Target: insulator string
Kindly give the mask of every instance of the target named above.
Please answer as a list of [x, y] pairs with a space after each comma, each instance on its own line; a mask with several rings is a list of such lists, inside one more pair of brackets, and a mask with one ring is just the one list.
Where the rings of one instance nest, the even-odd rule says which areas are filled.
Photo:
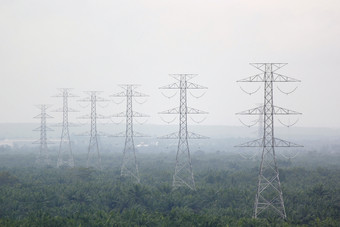
[[288, 92], [286, 92], [279, 88], [281, 87], [277, 86], [277, 89], [282, 93], [286, 95], [287, 95], [291, 94], [297, 90], [298, 86], [295, 87], [292, 91]]
[[256, 120], [255, 123], [251, 124], [249, 124], [249, 125], [244, 123], [240, 118], [238, 118], [241, 123], [245, 126], [249, 128], [255, 126], [257, 123], [258, 125], [259, 120]]
[[178, 92], [175, 92], [173, 95], [169, 96], [165, 95], [165, 93], [161, 92], [162, 95], [167, 98], [170, 99], [176, 96]]
[[172, 123], [173, 122], [178, 118], [176, 117], [175, 117], [171, 120], [170, 121], [166, 121], [162, 116], [160, 116], [161, 120], [168, 124]]
[[203, 92], [201, 95], [197, 96], [196, 96], [190, 91], [189, 90], [189, 94], [193, 97], [197, 99], [201, 98], [202, 97], [206, 94], [207, 91]]
[[245, 93], [249, 95], [252, 95], [256, 93], [260, 90], [261, 86], [258, 87], [255, 91], [251, 92], [249, 92], [244, 89], [240, 86], [239, 86], [241, 90]]

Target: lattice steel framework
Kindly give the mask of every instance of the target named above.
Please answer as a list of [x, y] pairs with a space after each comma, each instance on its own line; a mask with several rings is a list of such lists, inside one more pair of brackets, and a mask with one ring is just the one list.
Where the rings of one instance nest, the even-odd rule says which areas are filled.
[[60, 142], [58, 155], [57, 168], [62, 167], [74, 167], [74, 158], [72, 152], [71, 142], [69, 132], [69, 127], [73, 125], [69, 123], [69, 112], [77, 112], [68, 106], [68, 99], [76, 96], [69, 91], [73, 90], [69, 88], [61, 88], [59, 94], [53, 97], [62, 97], [63, 99], [63, 108], [61, 109], [56, 110], [56, 112], [62, 112], [63, 114], [63, 120], [61, 125], [62, 127], [61, 139]]
[[270, 215], [274, 212], [284, 219], [286, 218], [286, 214], [277, 164], [275, 154], [275, 147], [303, 147], [297, 144], [283, 140], [274, 137], [274, 115], [279, 115], [300, 114], [300, 113], [280, 107], [274, 106], [274, 91], [273, 86], [274, 82], [299, 82], [301, 81], [276, 73], [276, 71], [287, 64], [282, 63], [255, 63], [251, 65], [263, 72], [254, 76], [237, 81], [240, 82], [259, 82], [264, 83], [264, 105], [238, 113], [241, 115], [263, 115], [263, 137], [259, 139], [242, 144], [236, 147], [262, 147], [262, 156], [259, 173], [257, 190], [254, 207], [254, 218], [265, 212]]
[[140, 86], [138, 85], [130, 84], [118, 85], [125, 90], [121, 92], [111, 96], [114, 97], [122, 97], [126, 98], [126, 111], [118, 114], [112, 115], [112, 117], [126, 117], [126, 131], [113, 136], [118, 137], [125, 137], [125, 144], [123, 154], [123, 158], [121, 168], [121, 177], [131, 177], [136, 181], [134, 182], [140, 183], [140, 178], [136, 156], [136, 153], [134, 141], [134, 137], [143, 137], [144, 135], [140, 133], [134, 131], [133, 127], [134, 123], [134, 118], [139, 117], [148, 117], [148, 115], [133, 111], [133, 99], [140, 97], [148, 97], [148, 95], [142, 93], [135, 90]]
[[86, 91], [85, 93], [89, 96], [83, 99], [77, 101], [82, 102], [90, 102], [90, 111], [91, 111], [90, 115], [86, 115], [78, 118], [83, 119], [90, 119], [90, 132], [84, 134], [87, 136], [91, 136], [90, 137], [88, 148], [87, 163], [87, 168], [91, 167], [91, 166], [98, 169], [102, 169], [101, 161], [101, 157], [100, 153], [99, 144], [98, 138], [99, 134], [97, 131], [97, 119], [104, 119], [108, 118], [102, 115], [98, 114], [97, 113], [97, 102], [107, 102], [108, 100], [100, 97], [97, 95], [101, 93], [100, 91]]
[[190, 154], [190, 150], [189, 146], [188, 139], [203, 139], [207, 137], [194, 133], [188, 131], [188, 124], [187, 120], [188, 114], [207, 114], [207, 112], [192, 108], [187, 106], [187, 89], [206, 89], [208, 88], [188, 81], [198, 75], [192, 74], [174, 74], [170, 76], [177, 80], [177, 82], [166, 86], [160, 87], [160, 89], [176, 89], [180, 90], [180, 106], [176, 108], [170, 109], [166, 111], [160, 112], [160, 114], [179, 114], [179, 131], [159, 138], [164, 139], [178, 139], [178, 144], [176, 157], [176, 161], [175, 172], [173, 176], [173, 184], [172, 182], [173, 189], [180, 187], [185, 186], [193, 190], [197, 190], [196, 189]]
[[51, 160], [50, 160], [48, 148], [47, 144], [51, 143], [47, 140], [47, 131], [54, 131], [48, 127], [47, 126], [46, 119], [50, 118], [54, 118], [52, 117], [46, 113], [46, 110], [50, 107], [47, 105], [39, 105], [38, 108], [40, 108], [41, 112], [41, 113], [33, 118], [40, 119], [40, 127], [36, 129], [33, 130], [35, 131], [39, 131], [40, 133], [40, 139], [37, 141], [33, 143], [35, 144], [39, 144], [40, 146], [39, 154], [37, 156], [36, 160], [36, 164], [42, 166], [47, 166], [51, 164]]

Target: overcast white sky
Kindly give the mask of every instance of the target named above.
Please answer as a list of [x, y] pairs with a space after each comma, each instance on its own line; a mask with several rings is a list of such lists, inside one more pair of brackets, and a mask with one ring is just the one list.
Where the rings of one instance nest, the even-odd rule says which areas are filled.
[[[235, 80], [259, 73], [248, 64], [251, 62], [285, 62], [290, 63], [280, 73], [303, 80], [296, 92], [289, 96], [276, 92], [275, 104], [304, 113], [297, 125], [312, 127], [340, 127], [340, 0], [219, 0], [88, 0], [0, 0], [0, 122], [37, 122], [33, 118], [39, 111], [33, 105], [44, 103], [53, 104], [55, 109], [61, 106], [61, 100], [50, 96], [57, 93], [56, 87], [75, 87], [74, 92], [82, 97], [83, 90], [102, 90], [104, 97], [119, 91], [117, 84], [126, 83], [142, 84], [140, 91], [147, 93], [151, 96], [145, 106], [136, 106], [136, 110], [150, 114], [149, 123], [161, 123], [157, 112], [174, 107], [179, 104], [177, 99], [169, 101], [160, 94], [159, 87], [173, 82], [168, 73], [196, 73], [200, 75], [193, 81], [209, 87], [207, 94], [199, 100], [188, 99], [192, 107], [208, 111], [210, 115], [204, 124], [241, 125], [234, 113], [257, 106], [264, 96], [262, 91], [250, 97], [241, 91]], [[109, 105], [102, 113], [107, 114], [123, 111], [124, 106]], [[254, 90], [258, 86], [243, 84], [244, 89]], [[285, 85], [280, 89], [291, 90], [295, 85]], [[85, 114], [88, 109], [82, 109], [74, 102], [72, 108], [81, 109]], [[58, 116], [57, 112], [51, 115]]]

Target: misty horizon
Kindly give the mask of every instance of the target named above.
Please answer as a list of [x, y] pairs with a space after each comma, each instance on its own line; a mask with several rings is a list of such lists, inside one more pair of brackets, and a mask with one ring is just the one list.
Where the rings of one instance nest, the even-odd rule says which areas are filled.
[[[204, 124], [211, 125], [238, 125], [238, 120], [234, 113], [250, 108], [263, 101], [262, 89], [256, 94], [250, 96], [241, 91], [240, 84], [245, 91], [255, 91], [259, 85], [235, 83], [240, 79], [256, 74], [260, 72], [248, 64], [252, 62], [285, 62], [289, 64], [279, 70], [280, 74], [293, 77], [302, 81], [295, 92], [288, 96], [279, 92], [275, 86], [275, 105], [298, 111], [304, 114], [296, 126], [309, 127], [340, 127], [340, 121], [338, 117], [340, 97], [338, 86], [340, 84], [338, 63], [340, 48], [338, 40], [340, 28], [340, 7], [337, 1], [328, 0], [322, 4], [308, 1], [279, 1], [274, 4], [250, 1], [232, 2], [213, 1], [208, 4], [204, 1], [173, 1], [169, 2], [141, 1], [117, 2], [101, 0], [47, 2], [38, 0], [33, 5], [25, 1], [7, 1], [0, 3], [0, 26], [4, 35], [0, 38], [0, 57], [2, 64], [0, 75], [3, 81], [0, 86], [0, 101], [2, 108], [0, 115], [0, 122], [34, 122], [33, 118], [37, 112], [35, 104], [51, 104], [56, 108], [61, 107], [61, 100], [50, 97], [58, 93], [57, 87], [73, 87], [76, 94], [82, 99], [86, 90], [104, 90], [103, 96], [107, 97], [119, 91], [117, 84], [128, 83], [141, 84], [140, 90], [150, 95], [149, 101], [139, 108], [141, 112], [154, 114], [165, 109], [178, 105], [178, 100], [167, 101], [158, 88], [172, 82], [171, 73], [198, 73], [195, 82], [209, 88], [205, 96], [198, 100], [191, 99], [188, 105], [210, 112], [209, 116]], [[296, 85], [280, 85], [280, 89], [285, 92], [295, 89]], [[148, 123], [159, 124], [161, 120], [154, 116]], [[115, 113], [118, 107], [113, 107], [103, 112]]]

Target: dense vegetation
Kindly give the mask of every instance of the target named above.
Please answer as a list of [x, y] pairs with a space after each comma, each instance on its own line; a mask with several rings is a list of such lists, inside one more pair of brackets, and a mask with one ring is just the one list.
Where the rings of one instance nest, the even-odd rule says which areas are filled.
[[174, 156], [169, 154], [138, 154], [141, 176], [141, 184], [133, 184], [127, 179], [119, 179], [119, 163], [121, 156], [112, 154], [105, 154], [103, 159], [104, 163], [104, 170], [100, 171], [80, 167], [83, 163], [83, 159], [77, 160], [78, 167], [71, 169], [41, 168], [33, 167], [34, 155], [16, 155], [0, 154], [0, 226], [340, 226], [340, 167], [328, 163], [338, 163], [340, 155], [333, 155], [328, 162], [327, 157], [314, 158], [306, 155], [292, 161], [279, 160], [281, 179], [288, 220], [284, 221], [276, 217], [251, 219], [256, 187], [258, 161], [245, 160], [236, 155], [217, 153], [210, 154], [196, 153], [193, 157], [193, 161], [197, 191], [193, 191], [183, 188], [173, 191], [171, 187], [171, 180], [174, 162]]

